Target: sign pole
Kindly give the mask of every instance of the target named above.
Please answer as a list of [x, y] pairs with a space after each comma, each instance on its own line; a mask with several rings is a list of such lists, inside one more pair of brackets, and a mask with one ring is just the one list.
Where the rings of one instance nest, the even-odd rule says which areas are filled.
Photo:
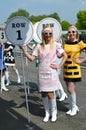
[[26, 104], [27, 110], [28, 123], [30, 123], [30, 115], [29, 110], [28, 101], [27, 88], [26, 84], [25, 75], [24, 62], [23, 56], [21, 51], [20, 49], [21, 57], [22, 66], [23, 76], [23, 80], [25, 93]]

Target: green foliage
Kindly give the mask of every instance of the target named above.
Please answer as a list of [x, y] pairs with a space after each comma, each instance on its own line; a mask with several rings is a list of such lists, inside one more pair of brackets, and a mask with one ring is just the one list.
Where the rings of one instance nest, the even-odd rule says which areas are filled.
[[35, 23], [45, 18], [50, 17], [54, 18], [58, 21], [60, 22], [60, 18], [57, 13], [54, 13], [49, 15], [45, 15], [33, 16], [35, 15], [30, 16], [30, 20], [33, 22], [31, 23]]
[[7, 21], [11, 18], [17, 16], [23, 16], [30, 20], [31, 20], [31, 21], [33, 24], [43, 19], [44, 18], [51, 17], [57, 19], [60, 23], [60, 18], [58, 14], [56, 12], [52, 14], [46, 15], [40, 15], [36, 16], [32, 15], [30, 16], [28, 12], [26, 10], [20, 9], [18, 11], [14, 12], [8, 17]]
[[70, 25], [70, 23], [66, 21], [63, 21], [61, 22], [62, 30], [67, 30]]
[[[64, 20], [64, 21], [61, 22], [59, 15], [55, 12], [51, 14], [47, 15], [43, 14], [45, 15], [40, 15], [36, 16], [32, 15], [30, 17], [30, 15], [26, 10], [20, 9], [18, 11], [11, 13], [12, 14], [8, 17], [7, 21], [11, 18], [17, 16], [23, 16], [30, 20], [33, 24], [43, 19], [44, 18], [50, 17], [54, 18], [61, 23], [62, 29], [63, 30], [67, 30], [67, 29], [70, 24], [69, 22]], [[77, 22], [75, 24], [77, 28], [82, 30], [86, 30], [86, 10], [82, 10], [84, 11], [79, 11], [76, 16], [77, 16]]]
[[35, 23], [41, 20], [43, 20], [41, 19], [48, 17], [46, 15], [42, 15], [36, 16], [33, 15], [29, 17], [29, 18], [33, 24], [34, 23]]
[[19, 9], [18, 11], [14, 12], [8, 17], [7, 21], [11, 18], [17, 16], [23, 16], [29, 19], [29, 13], [25, 10]]
[[77, 14], [77, 21], [76, 26], [77, 28], [82, 30], [86, 30], [86, 10], [82, 10], [84, 11], [79, 11]]
[[60, 22], [60, 18], [58, 14], [56, 13], [54, 13], [47, 16], [50, 17], [54, 18], [58, 21]]

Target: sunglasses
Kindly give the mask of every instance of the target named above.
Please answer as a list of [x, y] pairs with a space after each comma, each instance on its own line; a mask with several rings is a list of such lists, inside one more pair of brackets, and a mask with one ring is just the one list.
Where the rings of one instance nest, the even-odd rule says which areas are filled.
[[68, 31], [68, 34], [77, 32], [75, 31]]
[[48, 35], [52, 36], [52, 32], [44, 32], [45, 37], [46, 36]]

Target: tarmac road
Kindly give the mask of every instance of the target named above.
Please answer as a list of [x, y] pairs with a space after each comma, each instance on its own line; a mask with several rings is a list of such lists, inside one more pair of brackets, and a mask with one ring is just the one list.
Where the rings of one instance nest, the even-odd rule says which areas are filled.
[[[58, 102], [57, 100], [58, 114], [58, 120], [54, 123], [53, 124], [50, 120], [46, 123], [42, 122], [43, 117], [44, 115], [44, 111], [40, 94], [38, 90], [37, 81], [37, 68], [35, 68], [34, 62], [32, 63], [28, 61], [28, 63], [26, 59], [25, 58], [22, 62], [22, 58], [18, 57], [16, 57], [16, 65], [19, 70], [19, 72], [21, 76], [21, 84], [17, 84], [16, 81], [17, 81], [15, 73], [13, 72], [11, 68], [10, 69], [10, 76], [11, 84], [12, 85], [8, 86], [9, 90], [8, 92], [0, 92], [0, 130], [86, 130], [86, 68], [82, 69], [82, 82], [77, 84], [76, 86], [77, 98], [77, 105], [78, 105], [80, 110], [78, 114], [76, 116], [72, 117], [69, 116], [65, 114], [69, 107], [69, 103], [68, 99], [67, 99], [62, 102]], [[62, 74], [61, 76], [61, 81], [64, 87], [64, 88], [66, 92], [66, 87], [62, 77]], [[29, 90], [30, 92], [27, 91]], [[23, 70], [24, 68], [24, 72]]]

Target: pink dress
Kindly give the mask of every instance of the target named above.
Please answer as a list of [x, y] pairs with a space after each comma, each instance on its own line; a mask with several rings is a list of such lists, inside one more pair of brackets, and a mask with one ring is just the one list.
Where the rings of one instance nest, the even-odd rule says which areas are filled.
[[57, 45], [55, 41], [55, 45], [54, 49], [50, 49], [50, 44], [46, 45], [45, 44], [45, 48], [42, 52], [41, 48], [42, 47], [38, 44], [34, 50], [33, 53], [33, 55], [38, 56], [39, 62], [38, 75], [38, 79], [39, 91], [43, 91], [45, 92], [58, 90], [58, 88], [61, 84], [59, 78], [58, 73], [56, 69], [53, 69], [49, 66], [53, 63], [54, 64], [56, 64], [57, 57], [56, 53], [59, 52], [59, 53], [63, 53], [64, 51], [58, 44]]

